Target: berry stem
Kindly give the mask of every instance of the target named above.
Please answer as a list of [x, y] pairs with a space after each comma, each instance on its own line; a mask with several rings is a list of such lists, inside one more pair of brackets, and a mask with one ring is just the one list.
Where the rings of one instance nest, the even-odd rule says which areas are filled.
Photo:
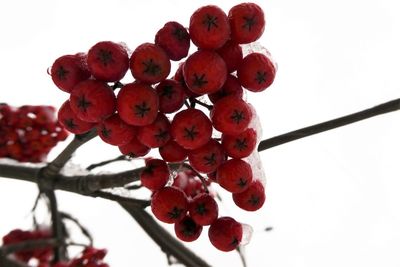
[[209, 105], [195, 98], [192, 98], [191, 101], [204, 107], [208, 109], [208, 110], [212, 110], [213, 109], [213, 105]]
[[258, 147], [258, 151], [263, 151], [273, 147], [293, 141], [302, 138], [326, 131], [343, 126], [366, 119], [379, 115], [399, 110], [400, 108], [400, 98], [373, 107], [365, 110], [331, 120], [310, 126], [293, 131], [261, 141]]
[[185, 168], [189, 169], [195, 173], [197, 177], [201, 180], [202, 184], [203, 187], [206, 193], [209, 194], [208, 186], [207, 185], [206, 178], [204, 177], [198, 172], [190, 165], [185, 163], [185, 164], [181, 165]]
[[[87, 228], [84, 227], [79, 221], [79, 220], [73, 217], [69, 214], [64, 212], [60, 212], [61, 219], [64, 220], [68, 220], [72, 222], [79, 228], [83, 235], [87, 237], [89, 241], [89, 247], [90, 246], [93, 246], [93, 239], [90, 233]], [[84, 245], [87, 246], [88, 246], [88, 245]]]

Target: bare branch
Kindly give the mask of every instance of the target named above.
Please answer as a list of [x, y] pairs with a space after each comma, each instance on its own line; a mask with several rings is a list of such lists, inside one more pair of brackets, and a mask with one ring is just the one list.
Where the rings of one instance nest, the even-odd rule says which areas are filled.
[[53, 247], [61, 245], [59, 241], [58, 243], [57, 240], [53, 238], [45, 238], [47, 239], [42, 239], [30, 240], [22, 242], [15, 243], [7, 245], [3, 245], [0, 249], [2, 255], [6, 255], [14, 253], [20, 251], [27, 251], [39, 248]]
[[115, 162], [120, 161], [125, 161], [129, 160], [129, 157], [125, 155], [121, 155], [113, 159], [108, 160], [93, 164], [89, 165], [86, 169], [86, 170], [90, 170], [89, 171], [102, 166]]

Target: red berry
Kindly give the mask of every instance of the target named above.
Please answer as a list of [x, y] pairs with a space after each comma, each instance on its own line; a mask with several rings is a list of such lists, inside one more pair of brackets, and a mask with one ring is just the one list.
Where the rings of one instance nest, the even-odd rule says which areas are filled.
[[141, 157], [147, 155], [150, 151], [151, 149], [143, 144], [139, 141], [138, 140], [136, 136], [134, 136], [129, 143], [125, 145], [119, 146], [119, 149], [122, 154], [131, 156], [132, 157]]
[[123, 78], [127, 71], [129, 66], [129, 57], [125, 47], [123, 45], [109, 41], [103, 41], [98, 43], [91, 47], [88, 53], [88, 65], [91, 72], [96, 79], [108, 82], [118, 81]]
[[240, 159], [231, 159], [226, 161], [219, 166], [217, 170], [217, 180], [221, 187], [225, 188], [228, 192], [237, 193], [245, 191], [249, 186], [251, 184], [253, 175], [252, 174], [252, 170], [250, 165], [246, 162]]
[[149, 85], [142, 83], [135, 82], [135, 83], [126, 84], [126, 85], [122, 87], [117, 97], [117, 109], [120, 116], [122, 120], [129, 124], [136, 126], [142, 126], [151, 124], [156, 118], [158, 113], [158, 96], [155, 90]]
[[222, 147], [220, 143], [213, 139], [210, 139], [210, 141], [204, 145], [196, 149], [190, 150], [188, 154], [189, 162], [190, 164], [196, 171], [204, 173], [209, 173], [215, 171], [219, 165], [223, 162], [225, 158], [225, 154]]
[[173, 140], [171, 139], [163, 146], [159, 147], [159, 152], [161, 156], [165, 161], [170, 162], [181, 162], [186, 159], [188, 151], [181, 146]]
[[265, 197], [264, 187], [260, 181], [258, 180], [254, 180], [249, 187], [244, 191], [240, 193], [236, 193], [232, 194], [233, 200], [237, 206], [247, 211], [255, 211], [261, 208], [263, 205], [265, 201], [266, 195]]
[[237, 135], [232, 135], [222, 134], [222, 145], [227, 155], [233, 158], [243, 158], [249, 156], [253, 152], [256, 147], [257, 139], [257, 135], [255, 129], [249, 128], [241, 133]]
[[273, 82], [275, 78], [276, 69], [272, 61], [268, 57], [263, 54], [259, 53], [251, 53], [245, 57], [239, 67], [237, 72], [239, 80], [243, 87], [251, 91], [256, 92], [260, 92], [264, 90], [270, 86]]
[[78, 118], [72, 110], [70, 106], [70, 101], [68, 100], [63, 103], [58, 112], [58, 120], [61, 125], [70, 132], [76, 134], [81, 134], [87, 132], [94, 127], [94, 123], [87, 122], [82, 120]]
[[155, 37], [155, 44], [163, 48], [166, 53], [171, 60], [177, 61], [187, 56], [190, 45], [190, 38], [189, 34], [186, 29], [182, 25], [175, 21], [171, 21], [166, 23], [157, 33]]
[[216, 52], [222, 57], [226, 64], [228, 73], [231, 73], [237, 69], [241, 62], [243, 58], [243, 54], [242, 49], [238, 44], [232, 41], [227, 41], [224, 46], [218, 49]]
[[183, 71], [184, 79], [186, 83], [188, 88], [195, 93], [200, 95], [204, 94], [213, 93], [217, 91], [222, 87], [226, 80], [227, 76], [227, 72], [226, 65], [224, 61], [216, 52], [204, 50], [199, 50], [188, 57], [183, 67]]
[[214, 5], [207, 5], [209, 6], [204, 6], [196, 10], [192, 15], [190, 19], [189, 32], [193, 43], [200, 48], [212, 50], [217, 49], [223, 46], [229, 38], [230, 33], [230, 29], [227, 16], [223, 10], [218, 7]]
[[99, 122], [103, 120], [112, 115], [115, 111], [115, 107], [116, 101], [114, 93], [112, 89], [105, 83], [95, 80], [86, 80], [76, 85], [72, 91], [70, 97], [70, 104], [72, 111], [76, 114], [78, 118], [87, 122]]
[[140, 179], [143, 186], [153, 191], [158, 190], [164, 187], [167, 182], [169, 178], [170, 172], [168, 166], [165, 161], [158, 159], [151, 159], [146, 161], [146, 165], [142, 172], [140, 174]]
[[242, 3], [231, 8], [228, 14], [228, 17], [231, 30], [231, 37], [233, 41], [240, 44], [244, 44], [253, 42], [260, 38], [264, 30], [265, 24], [264, 14], [262, 9], [257, 5], [253, 3]]
[[159, 113], [156, 119], [153, 123], [139, 128], [137, 137], [139, 141], [150, 148], [154, 148], [159, 147], [165, 145], [169, 141], [170, 137], [169, 128], [170, 130], [170, 123], [167, 117], [163, 113]]
[[180, 189], [173, 187], [164, 187], [154, 193], [151, 200], [151, 209], [156, 218], [163, 222], [168, 223], [175, 223], [181, 220], [185, 215], [187, 211], [188, 207], [188, 201], [186, 196], [184, 192]]
[[220, 217], [212, 223], [209, 229], [208, 233], [209, 239], [213, 246], [222, 251], [228, 252], [236, 249], [239, 245], [242, 239], [243, 232], [242, 225], [231, 217]]
[[175, 223], [174, 228], [175, 233], [178, 238], [183, 241], [187, 242], [191, 242], [197, 240], [200, 235], [202, 231], [203, 226], [196, 224], [196, 222], [189, 216], [185, 216], [183, 219], [178, 222]]
[[115, 114], [103, 121], [97, 126], [97, 130], [98, 134], [103, 141], [109, 144], [119, 146], [125, 145], [129, 143], [136, 134], [136, 130], [133, 126], [129, 125], [122, 121], [118, 114]]
[[175, 81], [179, 82], [184, 90], [186, 97], [196, 97], [194, 98], [201, 96], [200, 94], [197, 94], [193, 92], [189, 89], [188, 88], [184, 79], [183, 72], [183, 67], [185, 63], [186, 62], [181, 62], [183, 63], [180, 63], [173, 78]]
[[170, 71], [171, 65], [170, 61], [167, 55], [162, 48], [156, 45], [149, 43], [144, 43], [136, 48], [132, 54], [130, 60], [130, 69], [134, 78], [141, 81], [152, 84], [157, 83], [165, 79], [168, 75]]
[[249, 127], [252, 117], [252, 112], [250, 106], [244, 101], [236, 96], [232, 95], [223, 98], [216, 102], [211, 112], [211, 118], [214, 128], [223, 133], [230, 134], [239, 134]]
[[200, 194], [199, 194], [195, 197], [193, 199], [190, 203], [189, 208], [189, 213], [193, 220], [198, 224], [203, 226], [212, 224], [217, 218], [218, 216], [218, 205], [214, 198], [208, 194], [204, 193]]
[[160, 112], [165, 113], [170, 113], [178, 111], [183, 105], [186, 97], [185, 90], [178, 81], [168, 79], [163, 81], [162, 81], [156, 86], [156, 90], [159, 97], [159, 108]]
[[237, 97], [241, 99], [243, 95], [243, 89], [238, 79], [234, 76], [230, 74], [227, 77], [226, 81], [222, 87], [221, 89], [214, 93], [208, 95], [209, 98], [211, 102], [215, 104], [216, 102], [224, 97], [231, 95], [237, 96]]
[[172, 121], [170, 131], [172, 136], [178, 144], [187, 149], [194, 149], [200, 147], [205, 144], [210, 140], [212, 132], [212, 126], [210, 121], [206, 115], [201, 111], [196, 109], [192, 109], [183, 110], [176, 114]]
[[86, 62], [86, 55], [84, 54], [80, 53], [75, 55], [66, 55], [56, 59], [51, 68], [51, 76], [54, 83], [58, 88], [66, 92], [70, 93], [75, 85], [82, 81], [88, 79], [91, 75], [88, 69]]

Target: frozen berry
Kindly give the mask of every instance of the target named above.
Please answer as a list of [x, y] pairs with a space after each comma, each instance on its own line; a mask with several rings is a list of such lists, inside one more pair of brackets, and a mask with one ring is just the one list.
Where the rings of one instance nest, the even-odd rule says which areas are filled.
[[158, 190], [164, 187], [168, 180], [170, 174], [168, 166], [165, 161], [158, 159], [151, 159], [146, 161], [146, 165], [140, 174], [140, 180], [143, 186], [153, 191]]
[[126, 85], [122, 87], [117, 97], [117, 109], [120, 116], [122, 120], [129, 124], [136, 126], [142, 126], [151, 124], [156, 118], [158, 113], [158, 96], [155, 90], [149, 85], [142, 83], [135, 82], [135, 83], [126, 84]]
[[129, 57], [125, 47], [123, 45], [109, 41], [103, 41], [98, 43], [91, 47], [88, 53], [88, 65], [91, 72], [96, 79], [108, 82], [118, 81], [123, 78], [127, 71], [129, 66]]
[[202, 226], [197, 224], [190, 216], [185, 216], [183, 219], [178, 222], [175, 223], [174, 228], [175, 233], [178, 238], [183, 241], [187, 242], [191, 242], [197, 240], [200, 235], [202, 231]]
[[181, 59], [186, 57], [188, 53], [190, 45], [190, 37], [185, 27], [178, 23], [179, 22], [171, 21], [165, 24], [157, 33], [155, 37], [155, 44], [163, 48], [166, 53], [171, 60], [177, 61]]
[[188, 88], [184, 79], [183, 72], [184, 62], [183, 62], [179, 64], [177, 69], [174, 75], [173, 79], [181, 84], [182, 88], [183, 88], [186, 95], [186, 97], [196, 97], [194, 98], [201, 96], [201, 94], [198, 94], [192, 91]]
[[164, 187], [154, 193], [151, 200], [151, 209], [156, 218], [163, 222], [168, 223], [175, 223], [181, 220], [186, 214], [188, 207], [188, 201], [186, 196], [184, 192], [180, 189], [173, 187]]
[[219, 131], [226, 134], [239, 134], [248, 128], [249, 125], [252, 118], [252, 112], [250, 106], [243, 100], [234, 95], [230, 95], [221, 99], [215, 103], [210, 116], [214, 127]]
[[[68, 100], [63, 103], [58, 112], [58, 120], [61, 125], [70, 132], [76, 134], [81, 134], [87, 132], [95, 126], [95, 124], [93, 123], [87, 122], [82, 120], [78, 118], [72, 110], [70, 106], [70, 101]], [[38, 132], [39, 136], [40, 132]]]
[[128, 144], [136, 134], [136, 130], [133, 126], [129, 125], [122, 121], [118, 114], [115, 114], [103, 121], [97, 126], [97, 130], [98, 134], [103, 141], [109, 144], [119, 146]]
[[76, 85], [72, 91], [70, 97], [70, 104], [71, 108], [78, 118], [85, 121], [90, 122], [99, 122], [105, 119], [113, 114], [115, 110], [116, 101], [114, 93], [112, 89], [105, 83], [100, 81], [94, 80], [86, 80]]
[[132, 54], [130, 60], [130, 69], [134, 78], [143, 82], [154, 84], [159, 82], [165, 79], [168, 75], [170, 71], [171, 65], [170, 61], [167, 55], [162, 48], [156, 45], [149, 43], [144, 43], [136, 48]]
[[198, 224], [203, 226], [212, 224], [216, 220], [218, 216], [218, 205], [213, 197], [206, 193], [202, 193], [193, 198], [189, 205], [189, 213], [193, 220]]
[[243, 89], [238, 79], [234, 76], [230, 74], [227, 77], [226, 81], [222, 87], [221, 89], [214, 93], [208, 95], [209, 98], [212, 103], [216, 103], [216, 102], [224, 97], [231, 95], [237, 96], [238, 98], [242, 98], [243, 94]]
[[270, 86], [273, 82], [275, 78], [276, 69], [273, 63], [266, 55], [259, 53], [251, 53], [245, 57], [239, 67], [237, 72], [239, 80], [243, 87], [251, 91], [256, 92], [260, 92], [264, 90]]
[[210, 141], [204, 145], [196, 149], [190, 150], [188, 155], [189, 163], [196, 171], [204, 173], [209, 173], [215, 171], [219, 165], [223, 162], [225, 158], [225, 154], [222, 147], [220, 143], [213, 139], [210, 139]]
[[227, 16], [223, 10], [218, 7], [214, 5], [207, 5], [209, 6], [204, 6], [196, 10], [192, 15], [190, 19], [189, 32], [193, 43], [197, 46], [202, 49], [207, 49], [211, 50], [219, 48], [223, 46], [229, 38], [230, 32], [230, 28]]
[[229, 21], [231, 30], [231, 36], [232, 40], [240, 44], [244, 44], [253, 42], [260, 38], [264, 30], [265, 24], [264, 14], [262, 9], [254, 3], [242, 3], [231, 8], [228, 14]]
[[222, 87], [226, 80], [227, 76], [227, 70], [226, 65], [224, 61], [216, 52], [204, 50], [199, 50], [188, 57], [183, 67], [183, 71], [184, 79], [188, 88], [195, 93], [199, 95], [213, 93], [217, 91]]
[[238, 44], [230, 40], [222, 47], [217, 50], [216, 52], [222, 57], [226, 64], [228, 73], [231, 73], [237, 69], [241, 62], [243, 58], [243, 54], [242, 49]]
[[75, 85], [82, 81], [88, 79], [91, 75], [88, 69], [86, 62], [86, 54], [81, 53], [74, 55], [66, 55], [56, 59], [51, 68], [51, 76], [53, 81], [58, 88], [66, 92], [70, 93]]
[[127, 155], [134, 158], [135, 157], [141, 157], [146, 155], [149, 153], [151, 149], [143, 144], [138, 140], [136, 136], [134, 136], [128, 144], [119, 146], [119, 149], [122, 154]]
[[232, 194], [233, 201], [234, 201], [237, 206], [247, 211], [255, 211], [261, 208], [263, 205], [265, 201], [265, 194], [264, 187], [260, 181], [258, 180], [254, 180], [248, 188], [244, 191], [240, 193], [236, 193]]
[[170, 137], [170, 132], [169, 134], [170, 127], [170, 123], [167, 117], [162, 113], [158, 113], [156, 120], [151, 124], [141, 127], [139, 127], [137, 137], [139, 141], [150, 148], [154, 148], [159, 147], [165, 145], [169, 141]]
[[175, 115], [172, 121], [170, 130], [171, 134], [177, 143], [186, 149], [194, 149], [200, 147], [205, 144], [210, 140], [212, 132], [212, 126], [210, 121], [206, 115], [201, 111], [193, 108], [181, 111]]
[[219, 166], [217, 170], [217, 181], [220, 185], [220, 186], [224, 188], [228, 191], [233, 193], [237, 193], [245, 191], [251, 183], [253, 178], [251, 166], [246, 162], [240, 159], [231, 159], [226, 161]]
[[188, 151], [178, 144], [178, 143], [171, 139], [164, 145], [160, 147], [159, 148], [159, 152], [161, 156], [165, 161], [170, 162], [181, 162], [187, 158], [187, 155]]
[[249, 156], [254, 150], [256, 146], [257, 139], [257, 135], [255, 129], [249, 128], [241, 133], [237, 135], [232, 135], [222, 134], [222, 145], [227, 155], [233, 158], [243, 158]]
[[159, 108], [160, 112], [167, 113], [172, 113], [178, 111], [183, 105], [186, 97], [185, 90], [179, 82], [175, 80], [166, 79], [162, 81], [156, 86], [156, 90], [159, 97]]
[[208, 233], [209, 239], [213, 246], [222, 251], [226, 252], [231, 251], [235, 249], [240, 245], [242, 238], [243, 232], [242, 225], [231, 217], [220, 217], [212, 223], [209, 229]]

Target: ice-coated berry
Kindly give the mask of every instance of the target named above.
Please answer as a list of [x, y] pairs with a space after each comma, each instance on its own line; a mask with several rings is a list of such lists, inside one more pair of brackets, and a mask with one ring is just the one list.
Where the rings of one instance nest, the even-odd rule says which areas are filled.
[[189, 213], [193, 220], [198, 224], [203, 226], [212, 224], [216, 220], [218, 216], [218, 205], [213, 197], [206, 193], [202, 193], [195, 196], [192, 200], [189, 205]]
[[188, 32], [185, 27], [178, 23], [179, 22], [171, 21], [165, 24], [157, 33], [155, 37], [155, 44], [163, 48], [166, 53], [170, 59], [176, 61], [180, 60], [188, 55], [188, 53], [190, 46], [190, 37]]
[[170, 162], [181, 162], [187, 158], [187, 155], [188, 151], [181, 146], [176, 142], [174, 140], [170, 139], [166, 144], [160, 147], [159, 148], [159, 152], [161, 156], [165, 161]]
[[231, 217], [220, 217], [212, 223], [209, 229], [208, 233], [209, 239], [213, 246], [222, 251], [228, 252], [233, 250], [237, 248], [240, 244], [242, 239], [243, 231], [242, 225]]
[[221, 89], [214, 93], [210, 94], [208, 94], [208, 97], [212, 103], [216, 103], [219, 100], [227, 96], [231, 95], [236, 96], [241, 99], [243, 95], [243, 89], [238, 79], [234, 76], [230, 74], [229, 74], [224, 84]]
[[249, 156], [253, 152], [256, 147], [257, 139], [257, 134], [255, 130], [249, 127], [248, 129], [241, 133], [237, 135], [233, 135], [223, 134], [222, 137], [222, 145], [227, 155], [233, 158], [243, 158]]
[[207, 173], [214, 172], [217, 168], [225, 159], [225, 154], [223, 149], [220, 143], [214, 139], [210, 139], [210, 141], [204, 145], [196, 149], [190, 150], [188, 154], [189, 164], [197, 171], [203, 173]]
[[151, 200], [151, 209], [155, 217], [161, 221], [167, 223], [175, 223], [181, 220], [186, 214], [188, 207], [188, 202], [187, 198], [185, 194], [181, 189], [174, 187], [164, 187], [154, 193]]
[[244, 191], [240, 193], [236, 193], [232, 194], [232, 197], [235, 204], [242, 209], [246, 210], [247, 211], [255, 211], [261, 208], [263, 205], [265, 201], [266, 195], [265, 197], [265, 192], [263, 184], [258, 180], [254, 180], [248, 188]]
[[251, 166], [246, 162], [240, 159], [231, 159], [226, 161], [219, 166], [217, 170], [217, 181], [219, 185], [228, 191], [233, 193], [237, 193], [245, 191], [250, 185], [252, 181], [253, 177]]
[[233, 72], [237, 69], [243, 58], [243, 54], [242, 49], [238, 44], [230, 40], [230, 41], [226, 42], [224, 46], [218, 49], [216, 52], [222, 57], [226, 64], [228, 73], [232, 73]]
[[167, 79], [162, 81], [156, 86], [156, 90], [159, 97], [159, 108], [160, 112], [167, 113], [172, 113], [178, 111], [183, 105], [186, 98], [185, 90], [179, 82], [175, 80]]
[[146, 165], [140, 174], [140, 180], [143, 186], [153, 191], [158, 190], [164, 187], [168, 180], [170, 174], [168, 166], [165, 161], [158, 159], [150, 159], [146, 161]]

